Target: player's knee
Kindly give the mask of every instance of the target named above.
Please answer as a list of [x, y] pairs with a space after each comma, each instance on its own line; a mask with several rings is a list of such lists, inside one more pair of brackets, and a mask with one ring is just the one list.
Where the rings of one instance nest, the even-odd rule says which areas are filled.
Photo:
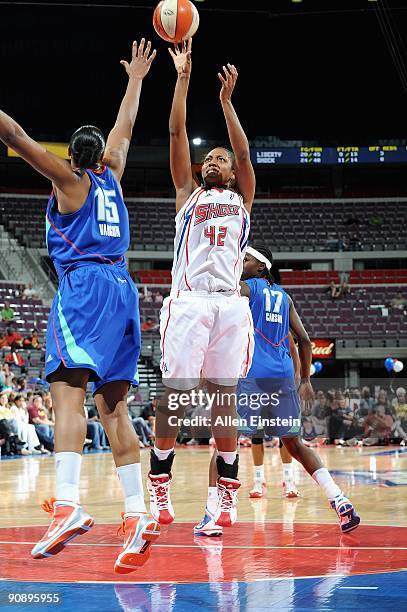
[[302, 440], [298, 437], [287, 438], [289, 437], [283, 439], [283, 443], [286, 449], [294, 456], [298, 455], [300, 452], [303, 445]]

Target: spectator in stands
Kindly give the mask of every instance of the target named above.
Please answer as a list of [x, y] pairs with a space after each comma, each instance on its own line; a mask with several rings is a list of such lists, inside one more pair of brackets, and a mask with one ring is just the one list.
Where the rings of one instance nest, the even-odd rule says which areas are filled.
[[18, 437], [25, 443], [26, 447], [21, 450], [21, 454], [49, 454], [41, 445], [35, 429], [34, 425], [29, 423], [29, 416], [25, 399], [22, 395], [17, 395], [14, 399], [14, 401], [10, 408], [18, 425]]
[[[386, 414], [386, 409], [384, 403], [377, 403], [365, 419], [365, 437], [363, 441], [364, 445], [369, 446], [388, 442], [390, 438], [393, 427], [393, 420], [390, 414]], [[383, 399], [386, 403], [387, 399]]]
[[406, 310], [407, 302], [407, 301], [403, 296], [401, 292], [398, 292], [395, 296], [390, 302], [389, 306], [397, 310], [403, 310], [404, 314], [407, 314]]
[[403, 387], [399, 387], [396, 391], [396, 397], [392, 401], [392, 415], [394, 419], [394, 428], [393, 433], [398, 437], [400, 436], [405, 444], [407, 440], [407, 408], [406, 391]]
[[374, 405], [374, 399], [371, 394], [370, 388], [368, 386], [364, 386], [361, 391], [361, 398], [359, 410], [359, 416], [362, 417], [366, 416], [373, 407]]
[[8, 324], [14, 321], [14, 311], [11, 307], [9, 302], [5, 300], [4, 305], [4, 306], [0, 313], [0, 314], [2, 321]]
[[23, 341], [23, 347], [29, 349], [40, 349], [42, 345], [41, 344], [40, 340], [38, 337], [38, 329], [34, 328], [29, 336], [25, 337]]
[[26, 393], [27, 389], [27, 380], [24, 376], [17, 378], [15, 388], [18, 394], [22, 394]]
[[337, 285], [336, 284], [334, 280], [332, 280], [329, 287], [328, 286], [327, 292], [329, 292], [331, 298], [334, 299], [338, 298], [340, 295], [340, 287]]
[[340, 288], [340, 292], [338, 297], [345, 297], [350, 294], [351, 290], [349, 285], [345, 280], [341, 282]]
[[0, 391], [11, 391], [12, 389], [12, 381], [13, 375], [7, 363], [4, 363], [0, 368]]
[[24, 290], [22, 295], [23, 299], [27, 299], [39, 297], [38, 291], [36, 291], [33, 287], [33, 283], [29, 283]]
[[10, 428], [11, 433], [18, 436], [18, 424], [9, 405], [8, 398], [8, 394], [4, 392], [0, 394], [0, 420], [7, 420]]
[[53, 425], [55, 421], [55, 416], [54, 414], [52, 402], [52, 398], [50, 393], [44, 394], [40, 392], [38, 392], [38, 396], [42, 397], [43, 401], [46, 411], [47, 418], [52, 421]]
[[7, 346], [7, 342], [6, 337], [4, 333], [5, 332], [0, 332], [0, 350], [6, 347]]
[[345, 438], [351, 438], [351, 427], [353, 423], [354, 415], [347, 400], [342, 392], [337, 392], [335, 399], [332, 403], [331, 408], [331, 416], [329, 426], [329, 431], [330, 439], [337, 445], [343, 445]]
[[159, 326], [158, 323], [151, 318], [147, 318], [145, 322], [141, 324], [141, 331], [153, 331], [157, 329], [158, 329]]
[[349, 251], [349, 242], [346, 236], [342, 236], [338, 241], [338, 250], [341, 251]]
[[134, 428], [139, 438], [142, 447], [149, 446], [154, 444], [154, 434], [149, 425], [147, 421], [146, 422], [142, 416], [132, 418], [129, 414]]
[[328, 411], [327, 398], [323, 392], [317, 392], [317, 398], [312, 409], [311, 418], [313, 428], [317, 436], [324, 438], [328, 437]]
[[36, 431], [41, 443], [50, 451], [53, 452], [54, 448], [54, 424], [52, 420], [47, 417], [47, 412], [40, 395], [36, 395], [33, 400], [32, 404], [28, 406], [28, 410], [30, 422], [35, 425]]
[[18, 352], [16, 346], [14, 346], [9, 353], [5, 356], [5, 361], [11, 365], [15, 365], [22, 368], [25, 364], [25, 360], [22, 354]]
[[156, 411], [158, 404], [157, 398], [153, 398], [149, 403], [144, 406], [142, 410], [141, 415], [145, 421], [147, 421], [152, 431], [155, 432]]
[[84, 408], [87, 419], [87, 430], [86, 437], [92, 441], [90, 448], [96, 450], [105, 450], [109, 449], [107, 442], [106, 435], [103, 427], [99, 419], [99, 416], [96, 408], [87, 409], [86, 404]]
[[355, 231], [351, 233], [349, 241], [349, 249], [347, 250], [353, 251], [357, 251], [361, 250], [361, 246], [362, 246], [359, 233], [358, 231]]
[[374, 404], [374, 409], [376, 409], [379, 407], [383, 407], [385, 412], [385, 413], [390, 414], [390, 405], [387, 396], [387, 391], [384, 389], [380, 389], [378, 393], [377, 398]]
[[6, 331], [6, 346], [7, 346], [11, 348], [11, 350], [15, 350], [22, 347], [22, 337], [18, 332], [14, 330], [10, 327], [8, 327]]
[[142, 284], [140, 283], [142, 282], [140, 278], [136, 273], [132, 273], [132, 276], [134, 283], [138, 284]]
[[163, 300], [163, 295], [159, 292], [161, 291], [157, 291], [154, 295], [154, 303], [161, 304], [162, 304]]

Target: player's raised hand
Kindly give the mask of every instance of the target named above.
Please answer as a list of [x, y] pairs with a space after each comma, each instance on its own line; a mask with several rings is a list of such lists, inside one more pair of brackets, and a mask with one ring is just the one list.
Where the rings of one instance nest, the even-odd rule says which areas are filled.
[[175, 67], [177, 71], [178, 75], [182, 75], [189, 76], [191, 72], [192, 64], [191, 54], [192, 46], [192, 38], [191, 38], [181, 44], [181, 48], [178, 44], [174, 44], [174, 51], [170, 48], [168, 49], [171, 56], [174, 62]]
[[132, 58], [130, 63], [124, 60], [120, 62], [124, 67], [129, 78], [136, 78], [143, 79], [147, 74], [156, 55], [156, 50], [154, 49], [150, 54], [151, 48], [151, 43], [149, 40], [145, 46], [145, 40], [143, 37], [138, 45], [137, 41], [134, 41], [132, 47]]
[[226, 66], [223, 66], [223, 70], [224, 74], [218, 73], [218, 76], [220, 80], [222, 85], [220, 93], [220, 99], [222, 102], [230, 100], [238, 77], [238, 73], [236, 67], [233, 65], [228, 63]]

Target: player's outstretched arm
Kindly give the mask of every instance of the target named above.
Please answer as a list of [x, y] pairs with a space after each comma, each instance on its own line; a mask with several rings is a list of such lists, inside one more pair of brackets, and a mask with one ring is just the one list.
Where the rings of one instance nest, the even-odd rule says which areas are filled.
[[145, 46], [145, 40], [143, 37], [139, 45], [134, 40], [132, 48], [132, 58], [130, 63], [124, 60], [120, 62], [124, 67], [129, 78], [126, 91], [120, 106], [115, 125], [109, 135], [107, 140], [104, 158], [104, 163], [111, 168], [118, 181], [120, 181], [124, 171], [133, 130], [138, 111], [142, 84], [143, 79], [147, 74], [156, 55], [156, 50], [151, 51], [151, 43], [149, 40]]
[[190, 153], [188, 137], [186, 129], [186, 102], [188, 91], [192, 65], [191, 56], [192, 42], [192, 38], [182, 44], [182, 50], [175, 44], [175, 51], [169, 48], [169, 52], [174, 62], [174, 65], [177, 72], [177, 81], [175, 86], [169, 122], [170, 144], [170, 164], [172, 177], [176, 192], [176, 211], [180, 210], [196, 186], [192, 173]]
[[310, 401], [314, 399], [314, 392], [310, 380], [310, 370], [312, 359], [312, 345], [309, 337], [295, 308], [291, 298], [290, 299], [290, 328], [294, 333], [298, 340], [298, 349], [301, 366], [301, 381], [299, 391], [300, 399], [304, 401]]
[[235, 170], [237, 182], [245, 204], [246, 209], [250, 212], [252, 206], [256, 185], [254, 172], [250, 157], [250, 152], [249, 143], [232, 103], [231, 98], [238, 77], [238, 73], [234, 65], [228, 64], [222, 68], [225, 74], [217, 73], [222, 85], [220, 93], [220, 97], [222, 108], [225, 118], [230, 141], [235, 157]]
[[55, 184], [57, 188], [65, 191], [76, 185], [80, 179], [73, 173], [70, 164], [52, 153], [48, 152], [45, 148], [30, 137], [26, 133], [18, 123], [5, 113], [0, 110], [0, 139], [4, 144], [12, 149], [17, 153], [36, 170]]

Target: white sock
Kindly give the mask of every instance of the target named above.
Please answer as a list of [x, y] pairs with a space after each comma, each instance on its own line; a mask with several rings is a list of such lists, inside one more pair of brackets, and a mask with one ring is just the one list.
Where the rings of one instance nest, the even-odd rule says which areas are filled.
[[288, 490], [292, 489], [294, 485], [293, 466], [292, 462], [288, 463], [283, 463], [283, 479], [285, 483]]
[[265, 482], [264, 467], [264, 465], [259, 465], [261, 466], [254, 466], [254, 480], [257, 481]]
[[79, 503], [79, 486], [81, 466], [82, 457], [79, 453], [71, 452], [58, 452], [55, 454], [56, 466], [56, 496], [57, 500], [65, 500]]
[[211, 514], [214, 514], [217, 508], [218, 502], [218, 493], [217, 488], [215, 485], [214, 487], [210, 486], [208, 487], [207, 508]]
[[141, 463], [134, 463], [115, 468], [117, 472], [125, 497], [125, 513], [146, 513], [146, 508], [144, 498], [143, 486], [141, 472]]
[[237, 453], [237, 451], [231, 452], [223, 452], [218, 450], [218, 456], [222, 457], [226, 464], [233, 465], [236, 459]]
[[174, 448], [173, 448], [166, 450], [161, 450], [154, 445], [154, 452], [158, 459], [161, 460], [166, 460], [171, 453], [172, 451], [173, 453]]
[[320, 468], [313, 473], [312, 477], [323, 489], [329, 500], [333, 500], [337, 496], [342, 494], [341, 490], [332, 478], [329, 472], [326, 468]]

